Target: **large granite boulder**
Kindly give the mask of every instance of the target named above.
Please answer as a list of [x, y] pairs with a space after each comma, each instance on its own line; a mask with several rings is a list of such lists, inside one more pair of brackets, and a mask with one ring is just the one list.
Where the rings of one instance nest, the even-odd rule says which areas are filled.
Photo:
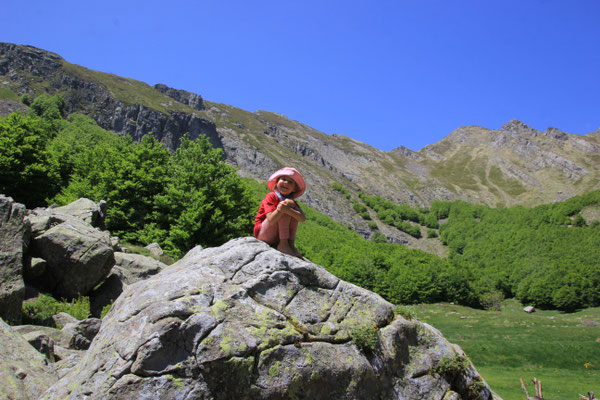
[[158, 273], [167, 265], [151, 257], [138, 254], [115, 252], [115, 268], [119, 268], [124, 284], [131, 284], [141, 280], [146, 279], [150, 276]]
[[80, 199], [61, 207], [50, 209], [53, 214], [67, 214], [81, 219], [93, 227], [104, 228], [104, 220], [106, 213], [106, 208], [107, 206], [105, 201], [101, 201], [97, 204], [91, 200], [86, 198], [80, 198]]
[[106, 202], [102, 201], [97, 204], [90, 200], [85, 198], [81, 198], [62, 207], [35, 208], [29, 211], [27, 218], [31, 225], [32, 236], [36, 237], [42, 234], [49, 229], [61, 223], [77, 219], [90, 226], [103, 229], [104, 225], [104, 219], [106, 212]]
[[58, 376], [52, 367], [48, 365], [46, 358], [26, 341], [19, 333], [14, 332], [12, 328], [0, 319], [0, 398], [5, 399], [33, 400], [38, 399], [41, 394], [58, 380]]
[[49, 291], [56, 297], [72, 298], [89, 292], [106, 278], [115, 262], [111, 241], [108, 233], [94, 228], [77, 218], [73, 217], [68, 220], [52, 227], [32, 239], [33, 252], [47, 262], [44, 274], [37, 280], [37, 284]]
[[430, 326], [395, 315], [394, 306], [373, 293], [338, 279], [319, 266], [281, 253], [252, 237], [233, 240], [218, 248], [193, 249], [181, 260], [148, 279], [127, 286], [103, 321], [101, 328], [81, 362], [43, 395], [44, 399], [114, 398], [125, 399], [226, 399], [239, 398], [262, 399], [302, 398], [319, 399], [353, 399], [376, 398], [407, 399], [440, 399], [444, 397], [463, 399], [490, 399], [492, 393], [467, 358]]
[[24, 251], [29, 239], [30, 229], [28, 222], [24, 220], [26, 213], [25, 205], [14, 202], [12, 198], [0, 194], [0, 318], [12, 324], [18, 324], [21, 320], [21, 305], [24, 297], [25, 289], [23, 278], [23, 269]]
[[115, 264], [106, 280], [89, 295], [90, 299], [90, 310], [93, 317], [100, 317], [104, 307], [113, 303], [123, 291], [126, 286], [147, 278], [160, 272], [167, 265], [153, 258], [138, 254], [115, 252]]

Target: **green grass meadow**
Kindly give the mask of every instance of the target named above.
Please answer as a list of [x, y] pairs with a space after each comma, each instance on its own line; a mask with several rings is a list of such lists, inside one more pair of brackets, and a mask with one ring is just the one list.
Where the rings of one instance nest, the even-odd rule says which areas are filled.
[[459, 345], [471, 359], [478, 370], [493, 390], [505, 400], [515, 400], [526, 399], [518, 378], [525, 382], [530, 396], [535, 396], [535, 391], [531, 379], [536, 378], [542, 381], [544, 397], [553, 400], [574, 400], [590, 391], [600, 394], [600, 308], [590, 308], [573, 313], [539, 310], [532, 314], [525, 313], [522, 306], [516, 300], [505, 300], [501, 311], [485, 311], [445, 303], [417, 305], [413, 307], [419, 320], [430, 324], [440, 330], [448, 340]]

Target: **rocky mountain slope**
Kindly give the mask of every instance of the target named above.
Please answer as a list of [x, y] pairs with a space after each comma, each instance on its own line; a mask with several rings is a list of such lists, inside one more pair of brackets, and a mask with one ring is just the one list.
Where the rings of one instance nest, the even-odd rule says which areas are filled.
[[[353, 210], [350, 200], [331, 187], [336, 183], [345, 187], [354, 199], [361, 191], [417, 207], [428, 206], [432, 201], [458, 199], [492, 206], [533, 205], [565, 199], [600, 187], [600, 130], [583, 136], [565, 133], [553, 127], [540, 133], [515, 119], [497, 130], [474, 126], [458, 128], [444, 139], [417, 152], [401, 147], [387, 153], [342, 135], [328, 135], [277, 113], [265, 111], [250, 112], [228, 105], [209, 102], [190, 92], [169, 88], [160, 84], [153, 87], [141, 82], [87, 69], [67, 62], [58, 55], [28, 46], [0, 43], [0, 111], [5, 112], [24, 108], [19, 100], [22, 95], [36, 96], [42, 93], [61, 93], [65, 99], [67, 113], [78, 112], [91, 116], [104, 128], [139, 139], [150, 131], [168, 147], [176, 148], [182, 135], [188, 131], [193, 138], [201, 134], [207, 135], [213, 144], [223, 149], [227, 159], [239, 169], [241, 175], [263, 180], [274, 170], [286, 164], [300, 169], [310, 185], [302, 201], [369, 238], [372, 231]], [[402, 243], [407, 239], [398, 232], [383, 228], [382, 232]]]

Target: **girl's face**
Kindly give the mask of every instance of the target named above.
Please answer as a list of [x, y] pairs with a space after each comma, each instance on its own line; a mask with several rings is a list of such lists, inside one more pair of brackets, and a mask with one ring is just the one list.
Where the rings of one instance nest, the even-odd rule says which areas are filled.
[[287, 196], [294, 192], [296, 189], [296, 184], [294, 180], [286, 176], [283, 176], [278, 179], [276, 186], [277, 189], [282, 195]]

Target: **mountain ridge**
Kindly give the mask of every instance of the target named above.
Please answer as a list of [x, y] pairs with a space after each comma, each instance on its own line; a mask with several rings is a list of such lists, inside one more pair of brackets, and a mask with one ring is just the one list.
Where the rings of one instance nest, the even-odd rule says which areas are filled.
[[[600, 187], [600, 131], [582, 135], [569, 134], [551, 127], [542, 133], [514, 119], [497, 130], [474, 126], [459, 127], [441, 140], [416, 152], [402, 146], [387, 152], [340, 134], [326, 134], [279, 113], [261, 110], [250, 112], [230, 105], [208, 101], [196, 94], [158, 84], [153, 86], [131, 79], [92, 70], [66, 62], [59, 55], [29, 46], [0, 43], [0, 109], [24, 109], [19, 103], [21, 95], [36, 96], [43, 93], [64, 95], [66, 114], [77, 112], [91, 116], [102, 128], [131, 136], [136, 140], [150, 132], [168, 148], [175, 149], [186, 132], [193, 138], [205, 134], [213, 145], [222, 149], [227, 160], [239, 169], [240, 175], [264, 181], [273, 171], [287, 164], [300, 169], [310, 185], [302, 201], [369, 238], [376, 231], [351, 208], [361, 192], [378, 195], [396, 203], [405, 203], [415, 207], [427, 207], [435, 200], [460, 200], [497, 207], [520, 205], [531, 206], [565, 199]], [[378, 224], [378, 228], [392, 241], [407, 244], [406, 235]], [[350, 200], [332, 188], [334, 184], [342, 185], [350, 195]]]

